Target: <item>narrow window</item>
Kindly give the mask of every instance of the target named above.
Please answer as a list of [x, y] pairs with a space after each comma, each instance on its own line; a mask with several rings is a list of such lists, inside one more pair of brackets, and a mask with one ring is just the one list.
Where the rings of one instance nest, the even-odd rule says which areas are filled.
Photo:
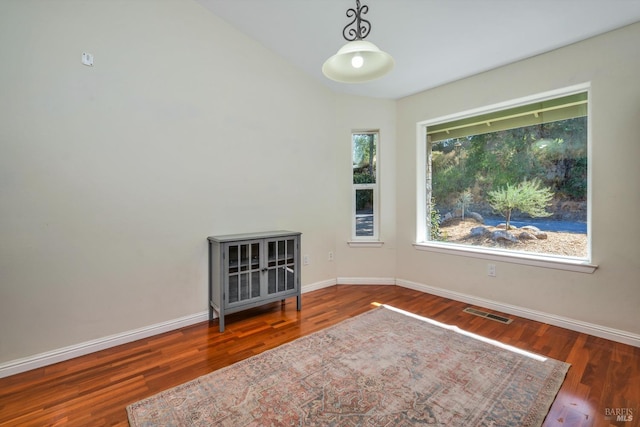
[[378, 157], [378, 132], [369, 131], [352, 134], [352, 240], [377, 240], [379, 235], [378, 194], [378, 187], [379, 183], [377, 167]]

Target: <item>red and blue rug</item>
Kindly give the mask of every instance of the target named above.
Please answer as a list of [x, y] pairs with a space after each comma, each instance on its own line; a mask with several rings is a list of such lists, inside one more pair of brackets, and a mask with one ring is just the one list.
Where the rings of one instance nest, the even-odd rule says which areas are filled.
[[128, 406], [129, 423], [134, 426], [407, 426], [419, 424], [441, 426], [541, 426], [570, 366], [563, 362], [518, 351], [438, 323], [391, 308], [381, 307], [206, 375]]

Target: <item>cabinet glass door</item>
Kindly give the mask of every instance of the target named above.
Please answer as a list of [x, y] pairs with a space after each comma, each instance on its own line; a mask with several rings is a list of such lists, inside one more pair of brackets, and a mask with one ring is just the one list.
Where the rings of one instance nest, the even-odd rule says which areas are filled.
[[241, 302], [260, 297], [260, 244], [257, 242], [234, 245], [228, 246], [228, 277], [229, 285], [227, 298], [230, 305]]
[[268, 261], [267, 266], [268, 271], [267, 273], [268, 279], [267, 294], [273, 294], [295, 289], [295, 282], [296, 278], [295, 265], [296, 256], [295, 239], [270, 240], [267, 244], [267, 257]]

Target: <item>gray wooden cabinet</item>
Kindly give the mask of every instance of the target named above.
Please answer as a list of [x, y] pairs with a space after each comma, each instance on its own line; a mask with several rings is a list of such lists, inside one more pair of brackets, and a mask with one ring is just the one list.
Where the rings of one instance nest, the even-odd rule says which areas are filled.
[[289, 231], [266, 232], [215, 236], [208, 237], [209, 247], [209, 319], [212, 320], [215, 312], [219, 315], [219, 328], [222, 333], [225, 327], [224, 315], [295, 296], [297, 300], [297, 310], [301, 311], [300, 252], [301, 233]]

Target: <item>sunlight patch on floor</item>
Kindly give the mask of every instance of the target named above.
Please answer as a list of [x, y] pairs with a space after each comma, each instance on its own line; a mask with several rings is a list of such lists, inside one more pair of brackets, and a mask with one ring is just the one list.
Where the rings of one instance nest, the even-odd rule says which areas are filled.
[[449, 325], [409, 312], [400, 309], [386, 304], [384, 304], [375, 302], [371, 304], [375, 306], [380, 306], [431, 324], [466, 336], [489, 344], [542, 362], [547, 361], [547, 358], [543, 356], [520, 349], [516, 347], [499, 342], [461, 329], [454, 325]]

